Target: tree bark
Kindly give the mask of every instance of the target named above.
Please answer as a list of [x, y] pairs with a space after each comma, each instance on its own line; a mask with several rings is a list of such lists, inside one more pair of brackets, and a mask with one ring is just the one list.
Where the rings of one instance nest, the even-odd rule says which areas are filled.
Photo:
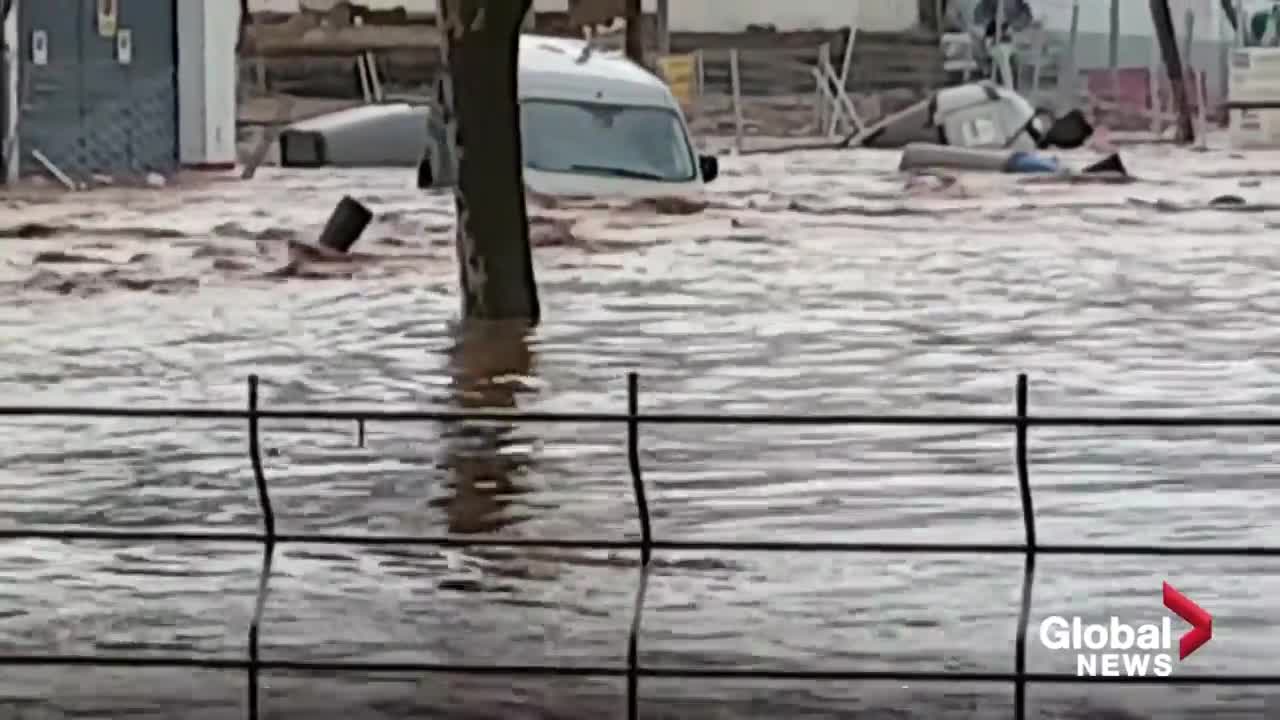
[[1195, 134], [1186, 75], [1178, 45], [1172, 14], [1167, 0], [1149, 0], [1156, 37], [1159, 43], [1164, 65], [1169, 79], [1175, 108], [1178, 114], [1177, 132], [1177, 140], [1182, 143], [1192, 143], [1195, 139]]
[[446, 77], [443, 108], [457, 170], [455, 189], [457, 251], [463, 319], [498, 320], [522, 319], [535, 325], [541, 317], [532, 261], [522, 171], [522, 153], [517, 96], [517, 66], [520, 29], [533, 0], [441, 0], [441, 40]]
[[1236, 17], [1235, 4], [1234, 0], [1220, 0], [1221, 8], [1227, 19], [1227, 20], [1233, 31], [1239, 33], [1240, 19]]
[[237, 57], [243, 51], [248, 31], [249, 25], [252, 23], [250, 10], [248, 4], [248, 0], [239, 0], [239, 4], [240, 14], [236, 47]]
[[640, 65], [645, 66], [643, 11], [641, 0], [626, 0], [624, 21], [626, 21], [625, 34], [625, 53], [628, 58]]

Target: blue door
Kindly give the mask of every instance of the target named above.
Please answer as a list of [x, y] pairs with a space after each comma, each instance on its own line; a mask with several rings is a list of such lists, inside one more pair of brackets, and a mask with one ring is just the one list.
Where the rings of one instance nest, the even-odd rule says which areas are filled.
[[[176, 0], [117, 0], [120, 4], [119, 27], [130, 31], [132, 39], [131, 60], [126, 66], [114, 62], [108, 76], [121, 70], [129, 101], [125, 107], [115, 103], [114, 117], [122, 118], [127, 128], [129, 161], [134, 171], [167, 173], [177, 168], [179, 153], [177, 87]], [[102, 106], [111, 106], [111, 98], [101, 98]]]
[[45, 173], [33, 153], [40, 152], [63, 171], [72, 172], [81, 169], [81, 85], [79, 24], [83, 0], [40, 0], [36, 2], [24, 1], [19, 6], [19, 128], [20, 172], [24, 175]]
[[[62, 170], [83, 181], [96, 174], [112, 176], [137, 176], [151, 171], [170, 172], [178, 165], [175, 23], [174, 0], [117, 0], [115, 22], [103, 24], [99, 18], [99, 0], [27, 0], [21, 4], [20, 32], [22, 41], [21, 168], [23, 174], [44, 172], [31, 151], [39, 150]], [[44, 64], [36, 62], [31, 45], [47, 43]]]

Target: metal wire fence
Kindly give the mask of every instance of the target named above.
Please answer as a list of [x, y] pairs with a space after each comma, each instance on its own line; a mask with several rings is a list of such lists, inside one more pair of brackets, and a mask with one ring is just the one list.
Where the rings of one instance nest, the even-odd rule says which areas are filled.
[[[247, 424], [247, 449], [262, 517], [261, 532], [207, 532], [21, 528], [0, 530], [0, 539], [46, 539], [68, 541], [255, 543], [262, 545], [262, 559], [253, 614], [249, 625], [246, 657], [87, 655], [0, 655], [0, 666], [183, 668], [246, 672], [248, 718], [260, 717], [259, 682], [262, 671], [420, 673], [510, 677], [626, 678], [628, 718], [638, 719], [641, 679], [737, 679], [846, 682], [986, 683], [1012, 685], [1015, 719], [1027, 717], [1027, 684], [1099, 682], [1097, 678], [1027, 671], [1027, 635], [1037, 557], [1041, 555], [1229, 557], [1280, 557], [1280, 547], [1185, 546], [1179, 547], [1130, 544], [1055, 544], [1038, 542], [1028, 456], [1028, 431], [1030, 427], [1191, 428], [1280, 428], [1280, 416], [1030, 415], [1027, 376], [1016, 376], [1013, 414], [977, 414], [815, 415], [640, 413], [639, 377], [633, 372], [627, 377], [627, 407], [624, 413], [594, 412], [563, 413], [545, 412], [391, 411], [368, 409], [265, 409], [259, 401], [259, 377], [249, 376], [245, 408], [0, 405], [0, 417], [43, 417], [244, 420]], [[652, 666], [640, 662], [640, 639], [652, 558], [655, 551], [847, 553], [877, 554], [900, 553], [1023, 555], [1024, 559], [1013, 672], [968, 672], [829, 669], [818, 671]], [[646, 425], [929, 426], [1003, 427], [1013, 429], [1015, 464], [1024, 528], [1023, 543], [734, 542], [664, 540], [654, 536], [640, 457], [640, 427]], [[638, 553], [639, 568], [625, 664], [569, 667], [546, 664], [471, 665], [448, 663], [308, 661], [261, 658], [259, 639], [276, 549], [280, 544], [373, 546], [508, 547], [630, 551]], [[628, 462], [640, 532], [638, 540], [549, 539], [287, 533], [278, 531], [270, 489], [263, 467], [259, 426], [263, 419], [354, 422], [362, 446], [367, 423], [490, 421], [625, 424]], [[1280, 686], [1280, 675], [1217, 675], [1106, 678], [1111, 683], [1241, 686]]]

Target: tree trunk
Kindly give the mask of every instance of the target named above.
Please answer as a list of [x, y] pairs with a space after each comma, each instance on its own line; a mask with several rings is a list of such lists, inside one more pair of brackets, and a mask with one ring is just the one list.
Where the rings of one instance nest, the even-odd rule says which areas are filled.
[[248, 4], [248, 0], [239, 0], [240, 14], [236, 47], [237, 57], [243, 51], [248, 29], [252, 21], [250, 10]]
[[1235, 6], [1234, 0], [1220, 0], [1221, 8], [1227, 19], [1227, 20], [1233, 31], [1239, 33], [1240, 19], [1236, 17]]
[[[449, 533], [492, 533], [522, 519], [508, 508], [521, 491], [516, 480], [534, 460], [528, 449], [533, 444], [527, 435], [528, 429], [514, 423], [464, 421], [445, 426], [443, 438], [445, 466], [451, 477], [452, 496], [444, 501]], [[450, 353], [453, 406], [462, 411], [518, 410], [519, 394], [530, 390], [527, 380], [535, 371], [535, 356], [528, 339], [529, 329], [521, 320], [490, 322], [473, 322], [463, 327]]]
[[1175, 109], [1178, 115], [1177, 140], [1182, 143], [1193, 143], [1195, 133], [1185, 71], [1179, 49], [1172, 15], [1167, 0], [1149, 0], [1156, 37], [1159, 43], [1164, 64], [1170, 83]]
[[626, 26], [625, 31], [625, 54], [634, 62], [641, 65], [645, 65], [643, 12], [641, 0], [626, 0], [625, 11]]
[[517, 97], [517, 60], [520, 28], [533, 0], [441, 0], [442, 51], [447, 78], [444, 84], [444, 112], [457, 169], [455, 188], [457, 250], [463, 319], [506, 320], [519, 318], [535, 325], [541, 316], [531, 255], [522, 170], [522, 154]]

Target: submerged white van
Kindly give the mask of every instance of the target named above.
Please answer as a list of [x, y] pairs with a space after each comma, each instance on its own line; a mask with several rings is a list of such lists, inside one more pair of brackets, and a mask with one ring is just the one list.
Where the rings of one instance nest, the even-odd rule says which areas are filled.
[[[682, 110], [666, 84], [651, 72], [616, 52], [589, 48], [585, 40], [523, 34], [519, 51], [518, 83], [525, 183], [535, 192], [554, 195], [650, 197], [696, 195], [719, 174], [716, 157], [696, 154]], [[436, 121], [419, 168], [419, 187], [443, 187], [454, 182], [454, 166], [443, 127]]]

